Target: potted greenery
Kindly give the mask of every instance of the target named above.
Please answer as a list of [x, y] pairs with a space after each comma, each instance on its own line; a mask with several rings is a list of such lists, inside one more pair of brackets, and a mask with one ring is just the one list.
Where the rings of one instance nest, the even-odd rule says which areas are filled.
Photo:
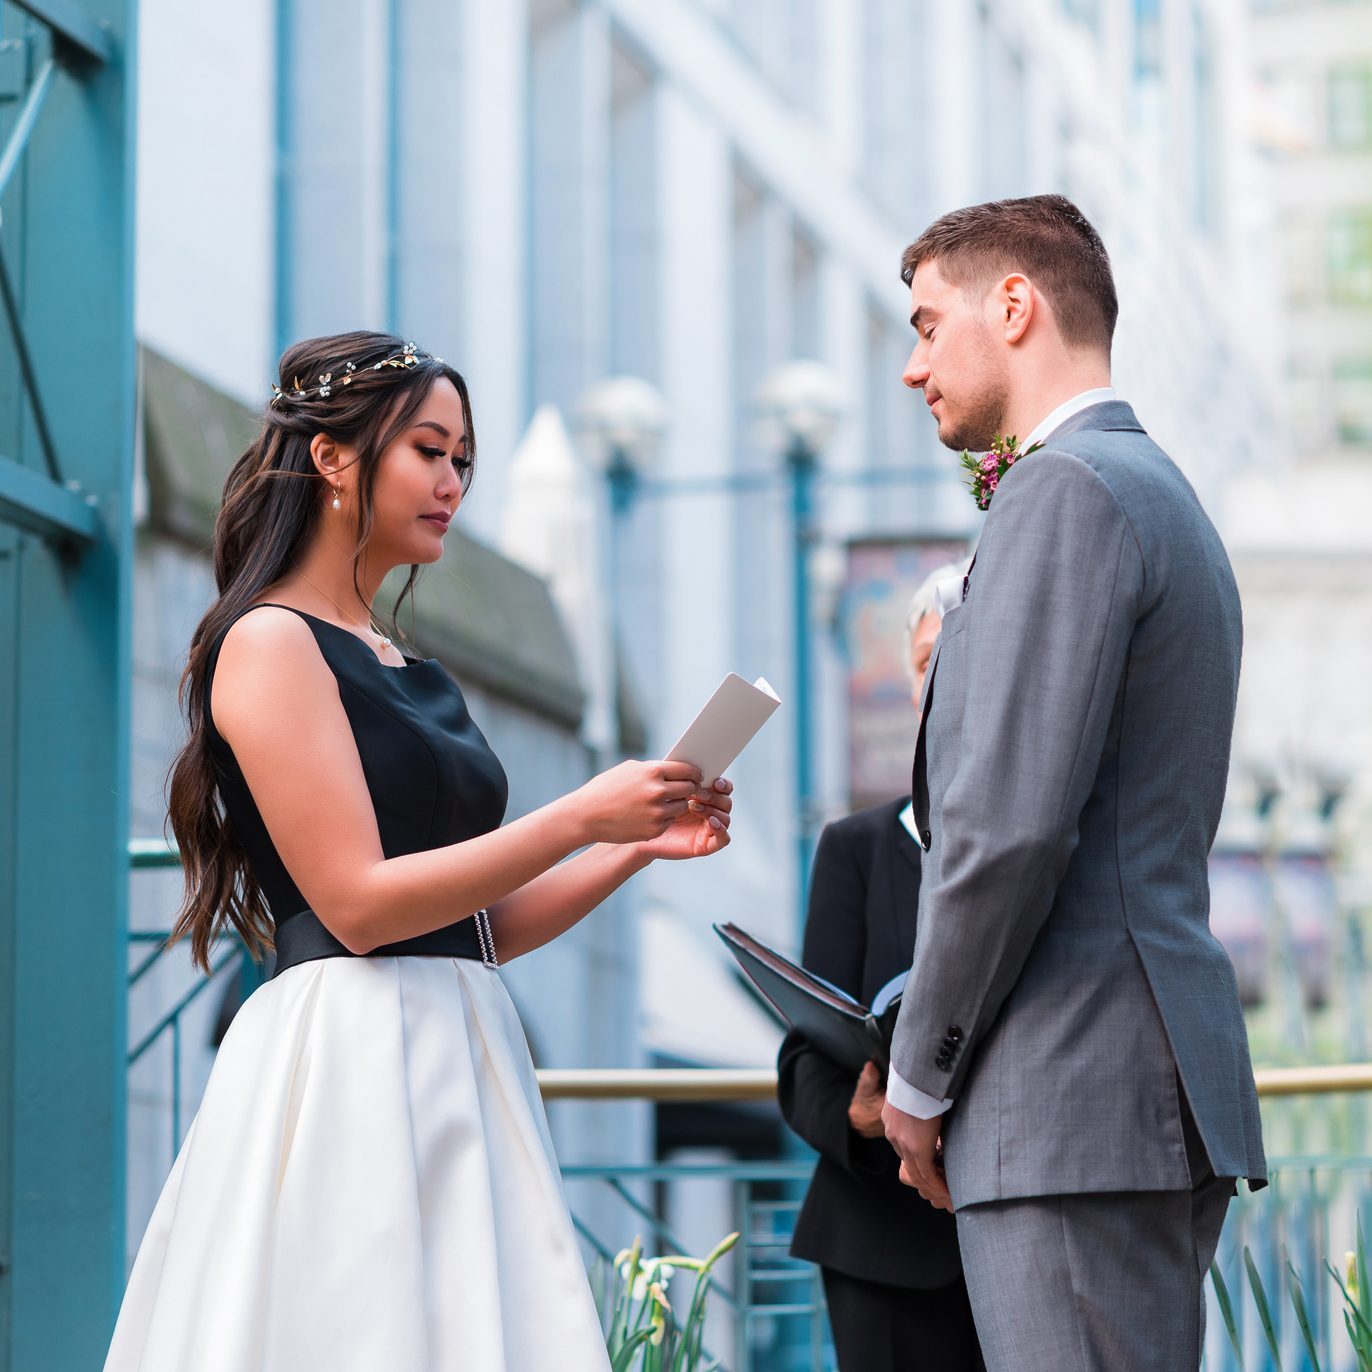
[[[1359, 1219], [1355, 1251], [1347, 1254], [1345, 1275], [1341, 1275], [1327, 1259], [1324, 1266], [1338, 1287], [1342, 1297], [1344, 1326], [1356, 1357], [1358, 1372], [1372, 1372], [1372, 1289], [1368, 1283], [1364, 1240]], [[1322, 1372], [1303, 1280], [1283, 1249], [1287, 1287], [1304, 1345], [1314, 1372]], [[1282, 1372], [1282, 1362], [1268, 1295], [1249, 1248], [1244, 1246], [1244, 1262], [1260, 1324], [1278, 1372]], [[1229, 1337], [1242, 1366], [1243, 1357], [1234, 1308], [1225, 1282], [1217, 1264], [1212, 1264], [1211, 1277]]]
[[[738, 1232], [729, 1234], [703, 1259], [677, 1254], [648, 1258], [643, 1255], [641, 1237], [636, 1237], [633, 1246], [617, 1254], [612, 1263], [600, 1263], [601, 1277], [597, 1296], [613, 1372], [707, 1372], [719, 1366], [718, 1360], [706, 1361], [702, 1346], [706, 1296], [711, 1280], [711, 1268], [738, 1242]], [[694, 1289], [684, 1322], [679, 1322], [666, 1294], [669, 1280], [678, 1271], [693, 1271], [697, 1274]]]

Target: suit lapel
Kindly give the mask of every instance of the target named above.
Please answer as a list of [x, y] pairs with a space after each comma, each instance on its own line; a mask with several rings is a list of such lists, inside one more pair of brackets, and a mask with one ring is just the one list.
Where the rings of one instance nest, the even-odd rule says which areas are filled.
[[891, 819], [897, 830], [889, 844], [901, 856], [892, 858], [886, 865], [890, 906], [890, 935], [895, 941], [893, 966], [907, 967], [914, 958], [916, 921], [919, 913], [919, 878], [921, 874], [919, 863], [919, 846], [900, 820], [902, 805]]
[[921, 710], [913, 763], [911, 790], [915, 825], [920, 834], [920, 847], [927, 851], [929, 844], [929, 795], [927, 782], [926, 739], [927, 722], [932, 704], [935, 680], [941, 647], [941, 633], [930, 661], [921, 700]]

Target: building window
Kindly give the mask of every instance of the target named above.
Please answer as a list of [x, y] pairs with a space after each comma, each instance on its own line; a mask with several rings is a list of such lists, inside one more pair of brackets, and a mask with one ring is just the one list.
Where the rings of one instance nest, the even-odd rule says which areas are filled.
[[1333, 442], [1333, 427], [1329, 390], [1330, 379], [1328, 371], [1294, 360], [1285, 373], [1280, 403], [1289, 430], [1302, 452], [1321, 453]]
[[863, 181], [872, 199], [894, 220], [904, 225], [919, 219], [927, 203], [927, 180], [929, 163], [918, 131], [925, 125], [931, 98], [927, 76], [920, 67], [890, 61], [890, 53], [920, 53], [926, 18], [924, 0], [869, 0], [858, 8], [861, 16], [861, 162]]
[[1372, 208], [1361, 206], [1335, 209], [1329, 215], [1326, 238], [1329, 296], [1334, 304], [1361, 306], [1372, 305]]
[[820, 24], [817, 0], [734, 0], [720, 11], [721, 26], [744, 55], [775, 91], [799, 110], [817, 117], [822, 106]]
[[608, 317], [609, 365], [611, 372], [635, 374], [656, 382], [659, 376], [659, 237], [656, 150], [657, 142], [656, 107], [652, 75], [624, 49], [612, 45], [607, 198], [610, 269], [608, 273]]
[[1299, 157], [1316, 151], [1323, 143], [1323, 117], [1320, 110], [1321, 83], [1315, 72], [1295, 64], [1266, 66], [1258, 74], [1258, 141], [1263, 150], [1275, 157]]
[[1286, 302], [1293, 306], [1311, 306], [1324, 300], [1323, 261], [1320, 240], [1319, 220], [1304, 212], [1285, 215], [1280, 223], [1279, 234]]
[[1100, 0], [1061, 0], [1063, 10], [1069, 17], [1085, 26], [1094, 34], [1100, 35]]
[[815, 242], [803, 229], [797, 228], [792, 239], [792, 332], [791, 349], [793, 356], [803, 358], [818, 357], [820, 352], [820, 316], [819, 251]]
[[1161, 77], [1163, 64], [1163, 52], [1161, 10], [1161, 0], [1134, 0], [1134, 68], [1136, 79], [1157, 79]]
[[1192, 10], [1192, 85], [1193, 107], [1192, 156], [1192, 212], [1194, 221], [1201, 229], [1215, 229], [1217, 216], [1216, 196], [1220, 177], [1218, 137], [1218, 99], [1212, 55], [1212, 39], [1202, 11], [1197, 7]]
[[1339, 440], [1342, 444], [1366, 448], [1372, 447], [1372, 355], [1358, 358], [1342, 358], [1335, 361], [1333, 372], [1335, 421]]
[[1328, 105], [1329, 139], [1331, 146], [1342, 149], [1365, 149], [1372, 145], [1372, 63], [1367, 62], [1336, 67], [1330, 70], [1328, 81]]

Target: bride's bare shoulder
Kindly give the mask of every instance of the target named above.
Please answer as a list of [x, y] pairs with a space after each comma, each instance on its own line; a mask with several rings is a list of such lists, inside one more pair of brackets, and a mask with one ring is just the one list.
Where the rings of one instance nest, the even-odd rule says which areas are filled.
[[231, 741], [236, 725], [261, 720], [265, 708], [278, 716], [290, 717], [301, 703], [316, 696], [321, 689], [337, 690], [335, 678], [321, 654], [309, 624], [302, 616], [283, 606], [263, 604], [237, 617], [223, 636], [211, 686], [210, 709], [218, 732]]

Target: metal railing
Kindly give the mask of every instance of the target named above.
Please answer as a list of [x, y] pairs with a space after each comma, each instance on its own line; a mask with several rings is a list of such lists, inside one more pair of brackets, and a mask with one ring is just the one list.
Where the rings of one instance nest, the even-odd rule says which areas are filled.
[[[793, 1226], [814, 1164], [808, 1160], [747, 1162], [562, 1165], [561, 1172], [569, 1194], [574, 1225], [594, 1259], [609, 1264], [617, 1248], [641, 1233], [648, 1255], [693, 1251], [667, 1212], [699, 1205], [703, 1193], [712, 1193], [720, 1234], [737, 1231], [740, 1239], [719, 1269], [712, 1290], [706, 1342], [727, 1368], [779, 1372], [832, 1372], [835, 1363], [818, 1267], [789, 1256]], [[610, 1242], [583, 1219], [577, 1193], [595, 1185], [620, 1202], [610, 1222], [616, 1227]]]
[[[707, 1341], [716, 1351], [731, 1349], [733, 1372], [832, 1372], [834, 1362], [818, 1268], [789, 1257], [790, 1238], [813, 1162], [787, 1159], [743, 1162], [722, 1158], [705, 1162], [658, 1162], [632, 1165], [566, 1163], [562, 1167], [575, 1225], [592, 1260], [607, 1262], [638, 1232], [649, 1252], [690, 1251], [671, 1216], [684, 1192], [699, 1198], [705, 1187], [721, 1234], [737, 1229], [741, 1239], [719, 1271]], [[1348, 1138], [1362, 1141], [1355, 1153], [1295, 1153], [1270, 1159], [1271, 1187], [1257, 1194], [1241, 1194], [1232, 1209], [1218, 1258], [1241, 1310], [1244, 1354], [1241, 1362], [1228, 1346], [1212, 1299], [1206, 1366], [1212, 1372], [1261, 1372], [1276, 1366], [1267, 1353], [1243, 1273], [1243, 1249], [1249, 1246], [1270, 1293], [1286, 1369], [1306, 1367], [1284, 1281], [1287, 1254], [1304, 1276], [1325, 1372], [1343, 1372], [1355, 1366], [1345, 1351], [1336, 1295], [1322, 1268], [1325, 1257], [1340, 1265], [1359, 1214], [1372, 1234], [1372, 1162], [1361, 1126], [1359, 1093], [1372, 1092], [1372, 1063], [1262, 1069], [1254, 1074], [1259, 1095], [1270, 1102], [1304, 1096], [1321, 1103], [1341, 1100], [1358, 1112]], [[542, 1069], [536, 1075], [545, 1101], [623, 1101], [727, 1103], [775, 1101], [777, 1071], [766, 1069]], [[172, 1085], [170, 1095], [173, 1156], [180, 1145], [185, 1108], [182, 1074], [184, 1018], [209, 990], [237, 975], [244, 998], [261, 982], [261, 971], [234, 936], [214, 946], [211, 974], [179, 989], [170, 1007], [156, 1014], [128, 1051], [130, 1070], [166, 1039], [170, 1045]], [[166, 930], [131, 934], [129, 988], [132, 993], [164, 958]], [[131, 864], [140, 868], [176, 866], [176, 857], [159, 844], [131, 845]], [[603, 1218], [600, 1231], [581, 1217], [592, 1209]]]

